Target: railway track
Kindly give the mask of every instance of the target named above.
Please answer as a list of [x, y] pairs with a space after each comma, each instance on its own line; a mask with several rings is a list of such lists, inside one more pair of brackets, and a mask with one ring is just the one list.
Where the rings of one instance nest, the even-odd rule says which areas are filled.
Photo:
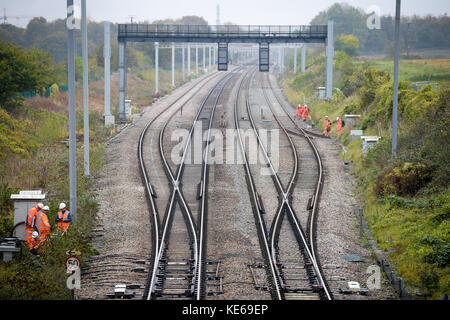
[[[152, 222], [152, 249], [147, 283], [144, 293], [144, 299], [203, 299], [205, 295], [207, 269], [209, 265], [221, 265], [206, 261], [206, 243], [208, 196], [208, 162], [212, 125], [217, 104], [227, 84], [236, 73], [231, 72], [220, 79], [212, 88], [203, 100], [194, 118], [181, 154], [181, 160], [176, 168], [169, 162], [164, 143], [164, 136], [169, 123], [176, 113], [180, 111], [215, 75], [198, 82], [150, 121], [143, 130], [139, 139], [138, 152], [141, 174]], [[318, 202], [323, 181], [322, 168], [319, 155], [306, 131], [299, 127], [274, 91], [269, 80], [266, 85], [294, 126], [287, 126], [281, 122], [275, 111], [261, 80], [263, 97], [291, 150], [293, 161], [293, 168], [288, 180], [280, 178], [260, 137], [257, 126], [252, 114], [249, 93], [252, 82], [255, 78], [255, 72], [249, 68], [240, 80], [234, 103], [234, 115], [236, 129], [240, 129], [238, 107], [240, 95], [245, 91], [245, 108], [248, 119], [261, 152], [265, 159], [278, 195], [278, 208], [269, 226], [265, 220], [262, 200], [258, 193], [246, 152], [240, 130], [238, 130], [238, 138], [244, 161], [244, 166], [260, 243], [264, 259], [269, 290], [273, 299], [320, 299], [331, 300], [332, 296], [322, 275], [315, 246], [315, 226], [318, 209]], [[294, 128], [298, 135], [302, 135], [314, 151], [314, 155], [318, 164], [318, 181], [311, 203], [307, 231], [303, 230], [291, 203], [299, 168], [297, 151], [291, 137]], [[168, 184], [169, 194], [167, 201], [159, 200], [159, 206], [166, 206], [163, 218], [158, 210], [156, 190], [151, 183], [144, 159], [144, 140], [153, 123], [160, 117], [167, 117], [159, 133], [157, 141], [159, 157]], [[209, 124], [205, 130], [206, 141], [202, 147], [202, 164], [195, 169], [185, 164], [191, 145], [196, 124], [201, 122]], [[183, 193], [183, 174], [186, 169], [195, 171], [199, 178], [197, 197], [198, 202], [198, 212], [196, 216], [189, 204], [193, 201]], [[294, 235], [298, 249], [295, 255], [284, 252], [281, 245], [289, 235]]]
[[[222, 92], [235, 73], [231, 72], [220, 79], [209, 92], [201, 104], [195, 117], [185, 144], [179, 165], [173, 170], [167, 158], [164, 148], [164, 134], [169, 122], [175, 113], [182, 108], [183, 104], [177, 107], [167, 120], [159, 133], [158, 148], [160, 157], [170, 188], [170, 195], [166, 205], [166, 210], [162, 223], [156, 206], [154, 189], [150, 183], [148, 174], [143, 159], [143, 141], [148, 130], [155, 119], [143, 130], [139, 143], [138, 153], [140, 160], [142, 174], [150, 209], [153, 217], [152, 230], [153, 244], [152, 261], [144, 297], [146, 299], [203, 299], [205, 292], [205, 278], [207, 262], [205, 258], [207, 209], [208, 159], [211, 127], [216, 105]], [[182, 183], [183, 173], [186, 168], [185, 162], [197, 122], [202, 122], [205, 118], [209, 119], [207, 133], [207, 139], [202, 159], [199, 195], [200, 204], [197, 219], [195, 219], [193, 213], [183, 192]], [[209, 82], [205, 81], [196, 92]], [[196, 95], [194, 93], [189, 100]]]
[[[316, 230], [317, 220], [319, 212], [319, 203], [323, 185], [324, 173], [322, 160], [318, 150], [311, 138], [312, 132], [306, 130], [299, 126], [292, 115], [291, 110], [288, 110], [280, 97], [276, 93], [271, 83], [268, 74], [267, 77], [267, 83], [270, 90], [287, 117], [294, 126], [298, 134], [305, 139], [313, 152], [316, 161], [317, 175], [317, 179], [314, 192], [308, 203], [308, 207], [309, 213], [306, 234], [302, 236], [307, 237], [306, 243], [309, 245], [309, 256], [313, 259], [315, 268], [322, 287], [321, 298], [329, 300], [333, 299], [333, 296], [329, 286], [323, 275], [319, 257], [317, 250], [316, 239], [317, 235]], [[294, 223], [299, 225], [299, 221], [295, 220]], [[287, 134], [288, 130], [283, 130]], [[294, 214], [291, 218], [296, 218]]]
[[[276, 267], [272, 261], [269, 240], [265, 220], [263, 214], [264, 210], [261, 203], [261, 199], [258, 193], [253, 175], [250, 166], [247, 154], [245, 150], [243, 138], [241, 133], [241, 129], [238, 110], [239, 96], [245, 89], [248, 91], [250, 82], [250, 70], [246, 74], [241, 80], [237, 91], [236, 92], [234, 110], [235, 127], [238, 132], [238, 138], [242, 156], [244, 163], [244, 168], [253, 211], [257, 228], [257, 231], [263, 257], [265, 261], [268, 286], [273, 300], [282, 300], [284, 297], [282, 289], [280, 285]], [[246, 105], [249, 99], [245, 99]]]
[[[276, 122], [289, 142], [294, 162], [292, 173], [288, 183], [284, 186], [272, 162], [261, 138], [252, 114], [249, 96], [249, 91], [255, 72], [251, 72], [246, 78], [246, 97], [245, 102], [247, 115], [261, 151], [271, 172], [272, 178], [278, 193], [279, 206], [268, 233], [263, 213], [261, 202], [250, 168], [240, 132], [239, 137], [242, 152], [244, 159], [248, 185], [253, 204], [253, 209], [258, 228], [258, 234], [267, 267], [267, 273], [272, 296], [275, 299], [314, 299], [318, 298], [331, 301], [332, 297], [322, 275], [305, 233], [302, 228], [292, 207], [291, 200], [297, 177], [298, 165], [297, 151], [289, 134], [276, 115], [264, 89], [263, 95]], [[298, 246], [300, 255], [297, 255], [293, 261], [281, 261], [279, 241], [284, 241], [289, 232], [282, 231], [283, 219], [287, 217]], [[239, 94], [244, 83], [243, 81], [237, 95], [235, 109], [235, 128], [240, 129], [237, 103]], [[304, 276], [299, 275], [299, 270], [304, 270]], [[309, 283], [309, 288], [304, 286], [298, 286], [305, 283]], [[317, 184], [321, 184], [323, 180], [319, 180]]]

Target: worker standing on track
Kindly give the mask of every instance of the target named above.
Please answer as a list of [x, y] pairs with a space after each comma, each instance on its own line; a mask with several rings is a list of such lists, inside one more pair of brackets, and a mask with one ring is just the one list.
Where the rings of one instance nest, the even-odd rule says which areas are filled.
[[305, 105], [303, 109], [303, 112], [302, 117], [303, 121], [305, 121], [308, 115], [309, 110], [306, 104]]
[[39, 229], [40, 237], [40, 247], [46, 241], [47, 237], [50, 232], [50, 228], [51, 228], [47, 215], [49, 210], [49, 206], [44, 206], [44, 207], [38, 217], [37, 221], [37, 225]]
[[66, 204], [64, 203], [60, 203], [59, 207], [60, 211], [57, 214], [56, 219], [58, 231], [62, 231], [62, 234], [67, 234], [67, 230], [69, 227], [72, 220], [71, 219], [70, 211], [66, 209]]
[[328, 118], [328, 116], [325, 116], [325, 122], [323, 134], [324, 135], [330, 136], [329, 131], [330, 133], [331, 127], [331, 122]]
[[32, 235], [34, 230], [37, 225], [38, 214], [44, 207], [43, 203], [38, 203], [36, 206], [29, 210], [29, 211], [25, 220], [26, 238], [27, 245], [30, 246], [33, 241]]
[[297, 108], [298, 121], [299, 120], [300, 120], [302, 116], [303, 110], [303, 108], [300, 103]]

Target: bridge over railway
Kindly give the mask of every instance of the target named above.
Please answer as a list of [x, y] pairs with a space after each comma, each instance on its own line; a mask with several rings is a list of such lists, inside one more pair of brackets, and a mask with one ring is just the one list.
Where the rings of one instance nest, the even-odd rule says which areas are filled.
[[125, 121], [126, 73], [125, 47], [127, 42], [155, 42], [156, 64], [158, 59], [159, 42], [204, 43], [218, 43], [218, 71], [226, 71], [228, 67], [228, 43], [259, 43], [259, 70], [263, 72], [269, 71], [270, 44], [315, 43], [323, 43], [326, 47], [326, 99], [331, 99], [332, 95], [333, 63], [334, 50], [333, 45], [333, 21], [328, 21], [327, 25], [274, 26], [254, 25], [166, 25], [140, 24], [119, 24], [118, 29], [119, 55], [119, 121]]

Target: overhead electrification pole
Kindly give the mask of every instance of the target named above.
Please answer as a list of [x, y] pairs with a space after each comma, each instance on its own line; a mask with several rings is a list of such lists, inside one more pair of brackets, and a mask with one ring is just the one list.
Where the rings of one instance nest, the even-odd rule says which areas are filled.
[[187, 56], [188, 72], [188, 78], [192, 77], [191, 76], [191, 51], [190, 44], [188, 44], [187, 47]]
[[212, 54], [211, 50], [211, 46], [208, 46], [209, 60], [209, 69], [211, 69], [211, 52]]
[[183, 43], [182, 50], [182, 81], [185, 82], [185, 47]]
[[205, 60], [205, 56], [206, 48], [207, 47], [203, 46], [203, 71], [204, 71], [206, 67]]
[[396, 157], [397, 149], [397, 129], [398, 107], [398, 89], [399, 67], [399, 63], [400, 31], [400, 14], [401, 0], [396, 0], [396, 8], [395, 25], [394, 60], [394, 73], [393, 96], [393, 104], [392, 137], [392, 159]]
[[104, 107], [105, 111], [104, 112], [104, 116], [105, 126], [109, 126], [113, 125], [115, 120], [113, 115], [111, 114], [110, 107], [110, 59], [111, 55], [110, 44], [110, 22], [106, 21], [104, 24], [104, 76], [105, 80], [104, 85]]
[[330, 100], [332, 98], [333, 82], [333, 63], [334, 49], [334, 45], [333, 34], [334, 36], [333, 28], [334, 24], [332, 20], [329, 20], [328, 23], [327, 32], [326, 55], [326, 100]]
[[293, 69], [295, 75], [297, 72], [297, 47], [294, 47], [294, 71]]
[[80, 29], [80, 22], [75, 16], [75, 7], [73, 4], [73, 0], [67, 0], [67, 21], [66, 19], [67, 35], [68, 61], [68, 83], [69, 97], [68, 101], [69, 115], [69, 176], [70, 210], [74, 222], [76, 222], [77, 204], [77, 186], [76, 163], [76, 110], [75, 89], [76, 91], [75, 82], [75, 48], [74, 29]]
[[176, 43], [172, 42], [172, 87], [175, 87], [175, 44]]
[[118, 112], [119, 118], [119, 122], [126, 122], [125, 115], [125, 110], [126, 88], [126, 42], [124, 41], [119, 43], [119, 61], [118, 65], [119, 71], [119, 108]]
[[86, 4], [86, 0], [81, 0], [82, 21], [81, 25], [82, 33], [82, 49], [83, 71], [83, 118], [84, 128], [83, 132], [84, 140], [84, 176], [90, 176], [89, 143], [89, 99], [88, 66], [88, 44], [87, 33]]
[[198, 44], [196, 47], [196, 74], [198, 74]]
[[159, 89], [158, 86], [159, 88], [159, 43], [157, 42], [155, 42], [155, 93], [158, 93]]
[[303, 44], [301, 50], [301, 72], [304, 73], [305, 73], [305, 69], [306, 53], [306, 44]]

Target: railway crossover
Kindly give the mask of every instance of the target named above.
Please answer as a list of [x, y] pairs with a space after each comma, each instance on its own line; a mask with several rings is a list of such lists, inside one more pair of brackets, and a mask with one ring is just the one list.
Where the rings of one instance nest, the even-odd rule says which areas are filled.
[[[232, 80], [239, 78], [234, 101], [234, 122], [244, 163], [244, 169], [262, 254], [264, 259], [268, 288], [273, 299], [316, 299], [329, 300], [334, 299], [322, 273], [315, 243], [315, 224], [317, 219], [321, 188], [323, 181], [323, 172], [320, 156], [309, 136], [309, 132], [302, 129], [295, 121], [272, 87], [270, 81], [252, 68], [238, 69], [221, 76], [214, 74], [200, 80], [151, 120], [143, 130], [139, 139], [138, 152], [142, 178], [146, 193], [152, 224], [152, 251], [147, 284], [144, 294], [144, 299], [204, 299], [207, 294], [206, 287], [208, 268], [212, 265], [217, 276], [220, 261], [210, 262], [206, 256], [206, 236], [208, 228], [208, 180], [211, 133], [216, 108], [220, 99], [224, 99], [223, 91]], [[249, 92], [255, 84], [261, 91], [263, 98], [291, 151], [293, 165], [288, 180], [281, 179], [261, 138], [258, 129], [261, 129], [254, 118], [254, 112]], [[317, 178], [316, 187], [308, 205], [309, 213], [306, 232], [302, 227], [292, 204], [292, 199], [298, 178], [299, 166], [298, 151], [293, 141], [293, 131], [307, 141], [317, 161]], [[242, 136], [240, 121], [242, 116], [247, 117], [261, 153], [270, 172], [270, 176], [277, 191], [278, 207], [268, 221], [255, 179]], [[165, 134], [170, 122], [202, 89], [211, 84], [213, 78], [218, 78], [199, 105], [191, 124], [188, 136], [180, 154], [181, 159], [177, 167], [170, 163], [165, 146]], [[150, 143], [149, 147], [156, 150], [169, 187], [167, 201], [159, 200], [149, 174], [145, 159], [144, 142], [149, 131], [159, 132], [156, 139]], [[206, 139], [202, 145], [202, 164], [196, 167], [186, 165], [196, 125], [207, 122], [207, 127], [204, 131]], [[190, 174], [198, 177], [197, 198], [193, 200], [191, 191], [188, 196], [183, 190], [183, 174], [185, 170], [191, 170]], [[159, 213], [157, 203], [165, 207], [164, 217]], [[192, 207], [193, 201], [198, 201], [196, 214]], [[244, 97], [244, 106], [238, 102]], [[286, 114], [282, 117], [279, 116], [280, 110]], [[153, 126], [156, 120], [163, 123]], [[297, 249], [292, 252], [293, 242]], [[287, 125], [286, 120], [293, 122]]]

